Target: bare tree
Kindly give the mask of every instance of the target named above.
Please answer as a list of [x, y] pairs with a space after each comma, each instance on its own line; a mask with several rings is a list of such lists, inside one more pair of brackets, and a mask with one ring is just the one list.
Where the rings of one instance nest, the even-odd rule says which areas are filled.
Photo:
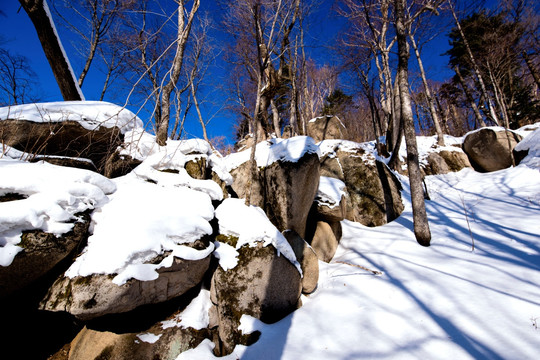
[[35, 79], [37, 76], [31, 68], [27, 58], [19, 55], [15, 55], [4, 49], [0, 48], [0, 106], [14, 105], [37, 101], [35, 89], [37, 86]]
[[84, 97], [76, 79], [67, 56], [62, 45], [58, 35], [48, 6], [46, 0], [18, 0], [28, 15], [34, 25], [41, 44], [52, 70], [58, 84], [64, 100], [84, 100]]
[[70, 31], [78, 35], [86, 43], [82, 52], [85, 59], [83, 68], [79, 76], [78, 81], [79, 86], [82, 87], [84, 80], [99, 49], [107, 40], [108, 34], [116, 19], [125, 11], [132, 8], [133, 0], [79, 0], [75, 1], [61, 0], [63, 9], [59, 10], [57, 6], [58, 1], [52, 1], [53, 8], [64, 24]]
[[194, 0], [189, 15], [185, 7], [186, 0], [177, 0], [178, 8], [178, 30], [176, 42], [176, 51], [171, 68], [169, 72], [169, 81], [163, 86], [162, 93], [162, 116], [157, 126], [156, 140], [159, 145], [165, 145], [167, 141], [170, 116], [170, 96], [176, 85], [180, 76], [183, 64], [185, 50], [189, 37], [194, 18], [198, 10], [200, 4], [200, 0]]
[[408, 70], [409, 48], [407, 41], [407, 21], [411, 21], [406, 16], [406, 0], [395, 0], [394, 5], [395, 25], [397, 38], [398, 52], [398, 57], [397, 78], [399, 89], [401, 108], [401, 121], [404, 131], [407, 150], [407, 161], [411, 192], [411, 198], [413, 209], [414, 233], [419, 244], [423, 246], [430, 246], [431, 235], [425, 207], [423, 183], [419, 163], [414, 122], [409, 91]]
[[461, 36], [471, 64], [478, 81], [483, 97], [486, 101], [489, 111], [490, 116], [492, 121], [498, 125], [499, 123], [498, 117], [495, 110], [491, 97], [488, 92], [482, 75], [479, 68], [478, 64], [472, 51], [467, 38], [462, 28], [454, 7], [453, 0], [448, 0], [449, 8], [455, 21], [456, 28], [457, 28]]

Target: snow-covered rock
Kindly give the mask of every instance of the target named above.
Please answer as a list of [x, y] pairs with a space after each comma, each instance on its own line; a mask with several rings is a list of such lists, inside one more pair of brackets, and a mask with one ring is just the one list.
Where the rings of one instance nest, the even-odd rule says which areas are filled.
[[136, 128], [142, 128], [144, 123], [133, 113], [127, 109], [111, 103], [98, 101], [64, 101], [60, 102], [37, 103], [11, 106], [0, 108], [0, 120], [14, 120], [48, 124], [52, 123], [75, 122], [79, 123], [83, 128], [92, 131], [96, 130], [101, 127], [110, 128], [117, 127], [123, 134]]

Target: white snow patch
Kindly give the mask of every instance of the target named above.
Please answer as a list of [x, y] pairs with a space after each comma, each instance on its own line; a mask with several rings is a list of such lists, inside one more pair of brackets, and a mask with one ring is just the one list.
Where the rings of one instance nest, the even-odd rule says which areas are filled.
[[163, 334], [154, 335], [156, 334], [149, 333], [146, 333], [142, 334], [137, 334], [137, 337], [142, 341], [148, 343], [154, 343], [158, 341], [162, 335]]
[[54, 122], [73, 121], [77, 122], [86, 129], [90, 130], [94, 130], [102, 126], [108, 128], [117, 127], [124, 133], [143, 126], [142, 121], [128, 109], [107, 102], [93, 101], [67, 101], [63, 102], [58, 102], [40, 103], [19, 105], [4, 107], [0, 108], [0, 120], [12, 119], [15, 120], [24, 120], [34, 122]]
[[[120, 285], [132, 278], [140, 280], [152, 280], [158, 277], [156, 270], [162, 267], [170, 267], [175, 257], [190, 260], [199, 260], [209, 255], [215, 249], [212, 243], [206, 250], [196, 250], [185, 245], [213, 232], [209, 222], [215, 216], [210, 197], [207, 194], [184, 187], [169, 186], [165, 187], [149, 183], [137, 178], [134, 173], [114, 180], [118, 189], [111, 197], [111, 201], [92, 215], [94, 226], [93, 233], [88, 240], [88, 245], [65, 274], [69, 277], [84, 276], [95, 274], [118, 274], [112, 281]], [[160, 264], [145, 264], [145, 262], [167, 251], [171, 252]]]
[[[178, 169], [183, 168], [188, 161], [196, 161], [201, 158], [207, 160], [209, 165], [222, 181], [228, 185], [232, 184], [233, 180], [227, 169], [223, 157], [213, 151], [210, 145], [205, 141], [200, 139], [174, 140], [168, 139], [166, 146], [161, 146], [156, 143], [155, 136], [148, 133], [139, 128], [126, 133], [124, 139], [124, 146], [120, 151], [120, 155], [128, 155], [135, 159], [143, 161], [152, 158], [152, 164], [146, 164], [146, 166], [158, 166], [161, 168]], [[217, 184], [211, 186], [216, 189]]]
[[[258, 167], [266, 167], [277, 161], [288, 162], [296, 162], [306, 154], [314, 153], [320, 157], [320, 150], [312, 138], [305, 136], [298, 136], [287, 139], [276, 138], [261, 142], [256, 145], [255, 155], [256, 161]], [[228, 155], [225, 159], [227, 166], [227, 170], [230, 171], [250, 160], [251, 148], [243, 151]]]
[[9, 266], [13, 260], [15, 255], [23, 249], [16, 245], [21, 241], [22, 231], [38, 229], [59, 236], [71, 230], [77, 213], [101, 207], [109, 201], [107, 195], [113, 193], [116, 189], [115, 183], [96, 173], [86, 170], [57, 166], [42, 162], [30, 163], [2, 158], [0, 164], [0, 196], [12, 193], [28, 196], [24, 199], [5, 202], [0, 202], [0, 266]]
[[525, 165], [536, 169], [540, 169], [540, 127], [534, 131], [526, 136], [523, 140], [518, 143], [515, 148], [516, 151], [528, 151], [528, 155], [520, 162], [520, 165]]
[[172, 327], [192, 328], [198, 330], [208, 327], [209, 323], [209, 310], [212, 305], [210, 298], [210, 291], [202, 288], [197, 297], [192, 300], [191, 302], [175, 319], [162, 322], [162, 328], [165, 329]]
[[322, 205], [325, 205], [331, 208], [337, 207], [341, 201], [342, 196], [346, 196], [345, 190], [346, 186], [344, 182], [338, 179], [333, 178], [329, 177], [321, 176], [320, 178], [319, 185], [315, 201]]
[[[302, 270], [290, 245], [284, 236], [279, 231], [269, 220], [263, 210], [255, 206], [246, 206], [243, 199], [236, 199], [230, 198], [224, 200], [216, 210], [215, 215], [219, 222], [219, 228], [220, 234], [237, 237], [236, 251], [245, 245], [255, 247], [257, 242], [262, 242], [264, 246], [273, 245], [279, 253], [286, 257], [298, 270], [302, 275]], [[229, 251], [227, 256], [220, 258], [220, 265], [223, 260], [223, 270], [231, 268], [232, 262], [230, 258], [233, 254]], [[220, 255], [225, 253], [221, 251]]]

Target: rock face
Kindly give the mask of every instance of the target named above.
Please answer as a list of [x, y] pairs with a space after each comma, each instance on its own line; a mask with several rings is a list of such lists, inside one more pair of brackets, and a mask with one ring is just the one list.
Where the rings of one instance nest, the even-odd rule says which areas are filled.
[[293, 230], [287, 230], [283, 234], [291, 246], [301, 267], [303, 275], [302, 280], [302, 293], [309, 294], [315, 291], [317, 287], [319, 276], [319, 267], [317, 254], [312, 247]]
[[363, 159], [364, 152], [361, 148], [354, 152], [337, 151], [335, 156], [324, 157], [321, 162], [321, 176], [326, 176], [336, 178], [344, 182], [349, 196], [346, 206], [346, 219], [358, 222], [367, 226], [380, 226], [397, 218], [403, 210], [400, 193], [401, 185], [393, 173], [382, 163], [373, 159]]
[[242, 314], [250, 315], [268, 323], [276, 322], [297, 308], [302, 288], [302, 283], [300, 274], [295, 266], [283, 256], [279, 256], [275, 248], [271, 244], [265, 247], [260, 242], [256, 247], [244, 246], [239, 249], [239, 261], [236, 267], [225, 271], [220, 266], [216, 270], [211, 281], [211, 299], [216, 308], [219, 336], [224, 355], [230, 353], [236, 344], [241, 343], [243, 340], [238, 328]]
[[73, 255], [74, 250], [85, 243], [88, 235], [88, 227], [90, 223], [90, 218], [88, 214], [80, 214], [80, 221], [76, 222], [72, 231], [59, 237], [52, 234], [37, 230], [27, 231], [23, 233], [21, 243], [18, 245], [25, 249], [16, 256], [10, 266], [4, 267], [0, 265], [0, 299], [28, 286], [44, 276], [63, 260]]
[[88, 130], [75, 121], [52, 122], [42, 123], [20, 120], [2, 120], [0, 124], [0, 142], [24, 152], [35, 155], [46, 155], [44, 161], [49, 157], [54, 159], [54, 156], [70, 157], [90, 159], [98, 171], [103, 172], [107, 158], [123, 142], [123, 136], [118, 128], [114, 127], [110, 128], [102, 127], [95, 130]]
[[467, 155], [473, 168], [480, 172], [489, 172], [504, 169], [512, 166], [512, 151], [517, 144], [522, 138], [516, 133], [506, 130], [502, 130], [491, 128], [485, 128], [469, 133], [465, 138], [463, 144], [463, 150]]
[[307, 130], [309, 135], [317, 142], [324, 140], [333, 139], [348, 139], [348, 132], [347, 130], [339, 118], [335, 116], [328, 115], [315, 118], [309, 121], [307, 125]]
[[341, 236], [340, 234], [341, 230], [341, 226], [339, 222], [334, 222], [330, 223], [323, 221], [318, 221], [315, 223], [315, 227], [310, 244], [313, 249], [320, 260], [326, 262], [330, 262], [336, 252]]
[[[305, 228], [308, 214], [316, 194], [319, 182], [319, 155], [307, 153], [296, 162], [276, 161], [269, 166], [259, 170], [259, 178], [252, 185], [251, 204], [261, 207], [265, 212], [272, 223], [281, 231], [289, 229], [296, 231], [301, 237], [305, 237]], [[245, 198], [250, 177], [249, 163], [245, 163], [231, 172], [235, 180], [232, 188], [239, 198]]]
[[[88, 320], [110, 314], [127, 312], [143, 305], [164, 302], [181, 295], [201, 282], [210, 264], [210, 256], [200, 260], [192, 261], [175, 258], [171, 267], [158, 269], [159, 278], [149, 281], [140, 281], [132, 278], [120, 286], [112, 282], [114, 276], [108, 275], [93, 275], [85, 277], [77, 277], [73, 278], [63, 277], [57, 280], [50, 289], [47, 295], [40, 304], [42, 310], [67, 312], [82, 320]], [[162, 259], [154, 259], [158, 263]]]
[[[107, 331], [100, 331], [84, 327], [64, 351], [65, 355], [61, 359], [72, 360], [93, 360], [98, 359], [121, 360], [134, 360], [175, 359], [180, 353], [197, 346], [205, 338], [210, 337], [207, 330], [198, 331], [193, 329], [185, 329], [178, 327], [172, 327], [164, 329], [159, 322], [144, 333], [118, 333]], [[150, 334], [154, 335], [155, 342], [142, 340]], [[59, 360], [61, 354], [57, 354]]]

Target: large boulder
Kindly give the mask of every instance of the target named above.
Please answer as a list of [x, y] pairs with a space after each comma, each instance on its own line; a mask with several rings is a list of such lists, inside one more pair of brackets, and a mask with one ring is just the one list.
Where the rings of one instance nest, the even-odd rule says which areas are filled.
[[463, 150], [467, 155], [473, 168], [480, 172], [489, 172], [504, 169], [512, 166], [512, 152], [517, 143], [522, 140], [522, 137], [514, 132], [500, 128], [482, 128], [482, 129], [468, 133], [465, 138], [463, 144]]
[[209, 334], [207, 329], [197, 330], [173, 326], [165, 328], [160, 321], [143, 333], [126, 333], [92, 329], [84, 327], [69, 345], [65, 347], [55, 355], [57, 360], [93, 360], [97, 359], [120, 360], [135, 360], [175, 359], [179, 354], [200, 344]]
[[337, 116], [328, 115], [315, 118], [309, 121], [307, 125], [307, 131], [309, 135], [317, 142], [330, 139], [348, 139], [348, 132], [345, 126]]
[[69, 232], [60, 236], [39, 230], [34, 230], [24, 231], [21, 237], [21, 242], [18, 244], [23, 250], [17, 254], [10, 265], [6, 267], [0, 265], [0, 298], [10, 295], [32, 284], [37, 280], [44, 277], [62, 261], [74, 256], [77, 249], [85, 245], [88, 237], [88, 229], [90, 222], [90, 217], [87, 213], [77, 214], [78, 220], [73, 225], [73, 229]]
[[233, 351], [235, 345], [244, 342], [243, 337], [238, 329], [242, 314], [250, 315], [267, 323], [276, 322], [293, 311], [298, 307], [302, 288], [302, 279], [299, 271], [288, 259], [278, 253], [273, 245], [264, 246], [261, 241], [253, 247], [246, 245], [238, 249], [238, 264], [232, 269], [224, 270], [220, 266], [216, 269], [211, 282], [211, 299], [216, 308], [219, 335], [224, 355]]
[[[41, 303], [40, 309], [50, 311], [64, 311], [70, 313], [80, 320], [88, 320], [110, 314], [127, 312], [143, 305], [161, 303], [180, 296], [201, 282], [210, 264], [210, 255], [198, 260], [186, 260], [175, 257], [171, 266], [157, 268], [158, 277], [154, 280], [139, 280], [132, 278], [120, 285], [114, 282], [114, 275], [97, 274], [86, 276], [77, 276], [72, 278], [65, 276], [59, 278], [51, 287], [48, 293]], [[203, 251], [208, 245], [208, 241], [197, 241], [192, 246]], [[147, 263], [157, 264], [163, 261], [168, 254], [166, 253], [153, 259]]]
[[331, 177], [344, 181], [348, 197], [346, 205], [347, 211], [346, 219], [357, 222], [367, 226], [380, 226], [393, 220], [399, 216], [403, 210], [400, 191], [401, 185], [396, 177], [384, 163], [376, 160], [362, 148], [350, 149], [342, 151], [337, 144], [335, 151], [330, 154], [326, 154], [321, 160], [321, 176]]
[[[85, 128], [77, 121], [48, 122], [44, 123], [21, 120], [2, 120], [0, 124], [0, 142], [16, 149], [35, 156], [41, 156], [42, 160], [55, 162], [57, 165], [59, 161], [58, 157], [79, 158], [89, 159], [98, 171], [103, 171], [107, 159], [123, 141], [123, 136], [120, 130], [116, 127], [109, 128], [105, 127], [100, 127], [94, 130], [89, 130]], [[62, 165], [78, 165], [74, 162], [62, 162]]]
[[308, 214], [318, 189], [319, 177], [319, 158], [317, 154], [311, 153], [306, 153], [297, 162], [283, 161], [276, 161], [263, 168], [258, 168], [258, 178], [250, 184], [251, 172], [249, 162], [244, 163], [230, 172], [234, 179], [232, 188], [238, 197], [244, 198], [251, 189], [251, 204], [261, 207], [265, 212], [272, 223], [281, 231], [289, 229], [296, 231], [301, 237], [305, 237], [305, 230]]
[[336, 252], [341, 236], [341, 224], [338, 222], [329, 223], [324, 221], [317, 221], [313, 230], [313, 235], [310, 235], [310, 244], [317, 256], [319, 260], [326, 262], [330, 262]]
[[299, 263], [300, 263], [303, 276], [302, 277], [302, 293], [309, 294], [315, 291], [318, 285], [319, 273], [319, 267], [317, 254], [312, 247], [293, 230], [286, 230], [283, 234], [291, 246]]

